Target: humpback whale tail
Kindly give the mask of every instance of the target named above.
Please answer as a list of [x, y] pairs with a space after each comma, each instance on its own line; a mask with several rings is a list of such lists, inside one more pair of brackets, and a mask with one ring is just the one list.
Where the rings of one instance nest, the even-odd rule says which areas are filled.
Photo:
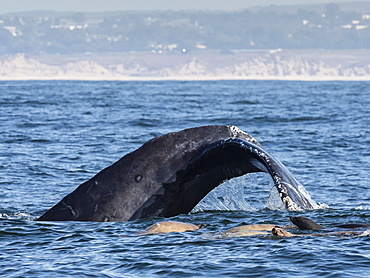
[[314, 209], [318, 207], [301, 185], [281, 162], [269, 153], [250, 135], [233, 126], [204, 126], [166, 134], [152, 139], [136, 150], [126, 155], [112, 165], [103, 170], [94, 177], [82, 184], [37, 220], [115, 221], [124, 221], [153, 216], [168, 217], [190, 212], [209, 192], [226, 180], [254, 172], [266, 172], [271, 176], [280, 198], [288, 210]]

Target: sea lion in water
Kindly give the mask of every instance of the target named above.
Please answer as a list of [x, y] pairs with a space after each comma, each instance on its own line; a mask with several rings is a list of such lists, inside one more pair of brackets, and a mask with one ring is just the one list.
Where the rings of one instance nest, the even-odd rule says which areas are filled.
[[253, 224], [251, 225], [246, 225], [235, 227], [226, 231], [219, 233], [218, 237], [222, 238], [237, 237], [242, 237], [258, 235], [268, 235], [272, 228], [273, 228], [277, 225], [271, 224]]
[[281, 226], [273, 224], [253, 224], [249, 225], [245, 225], [236, 227], [220, 233], [221, 238], [228, 237], [241, 237], [259, 235], [269, 235], [271, 234], [271, 230], [276, 227], [287, 229], [296, 228], [296, 226], [289, 225], [287, 226]]
[[274, 224], [253, 224], [249, 225], [246, 225], [238, 226], [234, 228], [228, 230], [223, 233], [229, 233], [245, 231], [271, 231], [274, 227], [278, 227], [286, 229], [289, 229], [296, 228], [296, 226], [290, 225], [283, 226]]
[[[305, 217], [290, 217], [290, 221], [294, 224], [301, 230], [319, 230], [324, 229], [326, 228]], [[346, 228], [363, 228], [370, 227], [370, 225], [366, 224], [340, 224], [342, 225], [337, 225], [333, 227]]]
[[228, 230], [223, 233], [233, 233], [245, 231], [270, 231], [277, 225], [271, 224], [251, 224], [253, 225], [248, 225], [238, 226]]
[[176, 232], [181, 232], [197, 230], [202, 226], [194, 225], [194, 224], [175, 221], [163, 221], [161, 222], [156, 223], [148, 228], [144, 231], [140, 233], [140, 235], [157, 234], [162, 234]]
[[226, 238], [239, 237], [243, 237], [259, 235], [267, 235], [271, 234], [270, 232], [257, 230], [245, 230], [243, 231], [233, 232], [229, 233], [225, 232], [222, 232], [218, 234], [217, 238]]
[[365, 231], [350, 231], [330, 232], [326, 233], [308, 234], [293, 234], [281, 228], [277, 227], [275, 227], [271, 231], [273, 235], [284, 237], [295, 237], [314, 236], [368, 236], [369, 234], [369, 230]]
[[304, 236], [303, 235], [299, 235], [293, 234], [283, 229], [278, 227], [274, 227], [271, 231], [273, 235], [288, 237], [300, 236]]
[[[274, 235], [284, 237], [293, 237], [316, 236], [348, 236], [352, 235], [359, 236], [367, 236], [370, 234], [370, 230], [364, 231], [344, 231], [323, 233], [311, 234], [294, 234], [287, 231], [284, 229], [289, 229], [298, 228], [304, 230], [324, 229], [324, 227], [305, 217], [290, 217], [290, 220], [294, 223], [299, 225], [295, 226], [290, 225], [282, 226], [271, 224], [255, 224], [238, 226], [223, 232], [217, 234], [217, 238], [244, 237], [258, 235]], [[199, 229], [203, 226], [177, 221], [163, 221], [154, 224], [145, 230], [139, 233], [139, 235], [162, 234], [176, 232], [194, 231]], [[366, 227], [370, 226], [365, 224], [343, 224], [336, 227], [349, 228]]]
[[294, 224], [301, 230], [316, 230], [325, 229], [324, 227], [316, 223], [310, 219], [303, 217], [290, 217], [290, 221]]
[[[253, 224], [251, 225], [245, 225], [236, 227], [220, 233], [218, 234], [220, 238], [237, 237], [241, 237], [259, 235], [267, 235], [271, 234], [271, 230], [275, 227], [280, 227], [273, 224]], [[144, 231], [139, 233], [140, 235], [157, 234], [162, 234], [176, 232], [181, 232], [197, 230], [202, 227], [199, 225], [194, 225], [194, 224], [175, 221], [163, 221], [154, 224], [148, 228]], [[293, 226], [283, 226], [286, 228], [293, 228]]]
[[[271, 230], [272, 234], [279, 236], [290, 237], [314, 236], [341, 236], [341, 235], [345, 236], [352, 235], [363, 236], [369, 234], [369, 230], [364, 232], [365, 231], [342, 231], [322, 233], [312, 234], [305, 234], [307, 235], [299, 234], [293, 234], [277, 226]], [[305, 217], [290, 217], [290, 221], [294, 224], [301, 230], [321, 230], [326, 228], [322, 226], [309, 219]], [[334, 227], [349, 229], [350, 228], [362, 228], [369, 227], [370, 225], [366, 224], [341, 224]]]
[[[163, 221], [154, 224], [145, 230], [139, 233], [141, 235], [158, 234], [162, 234], [176, 232], [181, 232], [198, 230], [203, 226], [199, 225], [195, 225], [190, 223], [181, 222], [177, 221]], [[237, 237], [257, 235], [266, 234], [270, 234], [271, 229], [277, 225], [271, 224], [254, 224], [252, 225], [246, 225], [240, 226], [233, 228], [219, 234], [223, 237]]]

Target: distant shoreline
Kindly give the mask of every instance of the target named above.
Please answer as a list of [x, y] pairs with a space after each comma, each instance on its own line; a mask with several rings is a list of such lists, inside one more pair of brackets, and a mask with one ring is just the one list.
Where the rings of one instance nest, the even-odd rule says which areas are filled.
[[83, 79], [82, 78], [78, 79], [68, 78], [65, 79], [47, 78], [32, 79], [24, 78], [4, 79], [0, 77], [0, 82], [11, 81], [9, 82], [16, 81], [78, 81], [105, 82], [141, 82], [180, 81], [200, 81], [198, 82], [205, 81], [203, 82], [212, 81], [291, 81], [314, 82], [318, 82], [339, 81], [370, 82], [370, 77], [366, 77], [344, 78], [340, 77], [316, 78], [304, 77], [300, 78], [290, 77], [288, 76], [284, 78], [268, 77], [251, 77], [245, 78], [229, 78], [225, 77], [205, 78], [185, 78], [181, 77], [165, 78], [147, 78], [143, 77], [141, 78], [103, 79], [91, 78], [87, 77]]
[[370, 81], [370, 50], [291, 50], [274, 49], [270, 50], [248, 51], [236, 51], [225, 54], [217, 51], [195, 51], [185, 54], [172, 54], [148, 52], [96, 53], [90, 53], [70, 55], [30, 55], [20, 54], [0, 56], [0, 80], [81, 80], [102, 81], [106, 80], [129, 81], [200, 80], [274, 80], [325, 81], [329, 80], [358, 81]]

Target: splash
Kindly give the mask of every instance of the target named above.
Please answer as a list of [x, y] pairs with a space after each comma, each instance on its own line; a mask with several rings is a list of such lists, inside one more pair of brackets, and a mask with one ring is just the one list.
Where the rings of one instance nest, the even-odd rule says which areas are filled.
[[33, 218], [30, 214], [27, 213], [18, 212], [14, 213], [0, 213], [0, 220], [33, 220], [34, 216]]
[[273, 210], [285, 210], [285, 207], [279, 196], [279, 194], [270, 176], [265, 173], [253, 173], [232, 179], [223, 183], [210, 192], [207, 196], [202, 199], [192, 211], [192, 212], [215, 211], [253, 211], [267, 208]]
[[242, 177], [238, 177], [223, 183], [217, 187], [204, 197], [194, 208], [191, 212], [214, 211], [234, 211], [238, 210], [247, 211], [252, 211], [253, 209], [244, 198], [244, 192], [243, 184], [241, 181]]

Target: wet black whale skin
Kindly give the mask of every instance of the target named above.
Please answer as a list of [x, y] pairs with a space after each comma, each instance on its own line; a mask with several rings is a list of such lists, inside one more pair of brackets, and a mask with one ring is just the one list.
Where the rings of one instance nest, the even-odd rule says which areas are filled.
[[313, 208], [312, 201], [299, 193], [297, 181], [281, 162], [265, 151], [262, 147], [253, 137], [234, 126], [203, 126], [166, 134], [152, 139], [136, 150], [126, 155], [119, 160], [76, 188], [73, 192], [64, 197], [61, 201], [43, 214], [38, 220], [43, 221], [125, 221], [155, 216], [168, 217], [190, 212], [197, 204], [205, 196], [213, 189], [226, 180], [249, 173], [262, 171], [270, 174], [273, 179], [283, 202], [289, 210]]

